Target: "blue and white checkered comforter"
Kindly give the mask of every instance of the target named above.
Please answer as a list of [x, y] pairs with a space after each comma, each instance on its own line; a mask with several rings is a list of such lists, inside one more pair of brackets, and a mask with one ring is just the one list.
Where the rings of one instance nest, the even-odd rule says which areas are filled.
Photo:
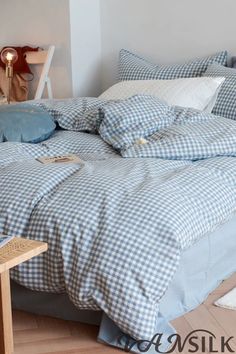
[[[12, 272], [12, 278], [19, 283], [31, 289], [59, 293], [67, 293], [74, 304], [81, 309], [102, 310], [126, 333], [137, 339], [150, 339], [157, 331], [156, 324], [158, 313], [158, 305], [178, 267], [182, 251], [230, 217], [236, 206], [236, 158], [231, 156], [219, 156], [198, 161], [155, 158], [123, 158], [97, 135], [68, 131], [58, 131], [48, 140], [40, 144], [0, 143], [0, 233], [22, 236], [48, 242], [49, 246], [48, 252], [20, 266]], [[84, 160], [84, 164], [56, 165], [43, 165], [36, 161], [35, 157], [76, 152]], [[236, 152], [236, 144], [230, 147]]]

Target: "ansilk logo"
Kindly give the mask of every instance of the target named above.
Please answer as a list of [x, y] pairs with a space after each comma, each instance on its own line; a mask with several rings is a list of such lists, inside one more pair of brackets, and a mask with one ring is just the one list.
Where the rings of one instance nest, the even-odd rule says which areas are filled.
[[177, 334], [173, 334], [167, 338], [168, 343], [172, 345], [169, 351], [162, 352], [161, 350], [163, 335], [164, 334], [158, 333], [153, 337], [151, 341], [144, 340], [136, 341], [129, 337], [124, 334], [118, 338], [118, 343], [122, 345], [122, 346], [126, 352], [130, 352], [134, 347], [134, 346], [142, 353], [148, 352], [149, 348], [154, 348], [156, 352], [161, 354], [168, 353], [173, 353], [177, 349], [181, 354], [183, 351], [191, 353], [235, 353], [235, 351], [230, 344], [234, 337], [225, 338], [224, 336], [220, 336], [220, 349], [216, 350], [216, 336], [211, 332], [207, 330], [202, 329], [198, 329], [191, 332], [184, 338]]

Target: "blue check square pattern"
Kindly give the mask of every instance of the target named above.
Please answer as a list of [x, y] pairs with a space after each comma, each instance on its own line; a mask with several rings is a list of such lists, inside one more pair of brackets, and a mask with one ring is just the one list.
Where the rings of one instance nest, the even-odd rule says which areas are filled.
[[96, 132], [99, 124], [98, 108], [102, 106], [106, 101], [98, 98], [90, 97], [78, 97], [80, 98], [58, 99], [57, 100], [53, 99], [37, 100], [31, 101], [34, 105], [39, 106], [43, 108], [49, 113], [50, 113], [56, 123], [63, 129], [75, 131]]
[[209, 65], [216, 63], [226, 66], [227, 62], [227, 52], [223, 51], [211, 56], [199, 59], [181, 64], [165, 65], [158, 65], [154, 64], [147, 60], [127, 50], [123, 49], [120, 51], [119, 62], [119, 75], [118, 77], [119, 81], [132, 80], [146, 80], [165, 79], [165, 80], [181, 78], [196, 77], [201, 76], [205, 72]]
[[216, 115], [223, 116], [223, 117], [236, 120], [236, 70], [233, 68], [227, 68], [220, 65], [214, 64], [209, 66], [207, 70], [204, 74], [204, 76], [213, 77], [225, 77], [225, 81], [222, 85], [219, 93], [217, 99], [215, 107], [214, 105], [213, 113]]
[[[13, 280], [32, 290], [66, 294], [78, 309], [102, 310], [122, 331], [135, 339], [151, 339], [158, 330], [159, 303], [171, 282], [179, 265], [183, 251], [234, 215], [236, 208], [236, 121], [196, 111], [177, 107], [172, 108], [152, 97], [136, 96], [129, 100], [100, 106], [99, 120], [102, 136], [80, 132], [59, 130], [50, 139], [38, 144], [0, 143], [0, 233], [21, 236], [47, 242], [49, 246], [48, 252], [25, 263], [14, 269], [11, 274]], [[83, 159], [82, 163], [43, 165], [34, 158], [41, 156], [50, 156], [67, 153], [76, 153]], [[116, 119], [122, 132], [114, 139]], [[141, 135], [147, 140], [147, 144], [140, 144], [135, 141]], [[134, 125], [135, 120], [140, 122], [145, 118], [141, 127]], [[126, 127], [129, 134], [123, 137]], [[103, 132], [106, 139], [102, 140]], [[137, 136], [135, 131], [139, 127]]]

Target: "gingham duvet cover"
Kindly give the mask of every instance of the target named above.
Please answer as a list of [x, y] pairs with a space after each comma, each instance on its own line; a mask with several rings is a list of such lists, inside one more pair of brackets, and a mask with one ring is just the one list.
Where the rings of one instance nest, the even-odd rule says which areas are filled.
[[[33, 290], [68, 294], [74, 305], [80, 309], [103, 310], [120, 328], [124, 332], [136, 339], [150, 339], [157, 331], [156, 325], [159, 301], [165, 293], [178, 267], [182, 251], [226, 220], [235, 211], [236, 201], [236, 159], [231, 156], [219, 156], [198, 161], [152, 158], [123, 158], [97, 135], [66, 131], [58, 131], [48, 140], [40, 144], [0, 143], [0, 233], [22, 236], [48, 242], [49, 248], [48, 252], [14, 269], [11, 275], [15, 281]], [[43, 165], [34, 159], [40, 156], [61, 154], [76, 153], [83, 159], [83, 164], [59, 164]], [[236, 150], [236, 144], [232, 149]]]

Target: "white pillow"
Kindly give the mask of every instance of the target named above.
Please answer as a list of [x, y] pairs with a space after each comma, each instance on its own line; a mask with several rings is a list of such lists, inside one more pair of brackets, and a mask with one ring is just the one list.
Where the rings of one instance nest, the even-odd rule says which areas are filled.
[[103, 93], [99, 98], [107, 100], [114, 100], [125, 99], [137, 94], [145, 94], [155, 96], [171, 105], [194, 108], [202, 111], [211, 112], [215, 104], [221, 86], [226, 79], [223, 77], [203, 77], [199, 78], [183, 78], [171, 80], [144, 80], [124, 81], [116, 84]]

